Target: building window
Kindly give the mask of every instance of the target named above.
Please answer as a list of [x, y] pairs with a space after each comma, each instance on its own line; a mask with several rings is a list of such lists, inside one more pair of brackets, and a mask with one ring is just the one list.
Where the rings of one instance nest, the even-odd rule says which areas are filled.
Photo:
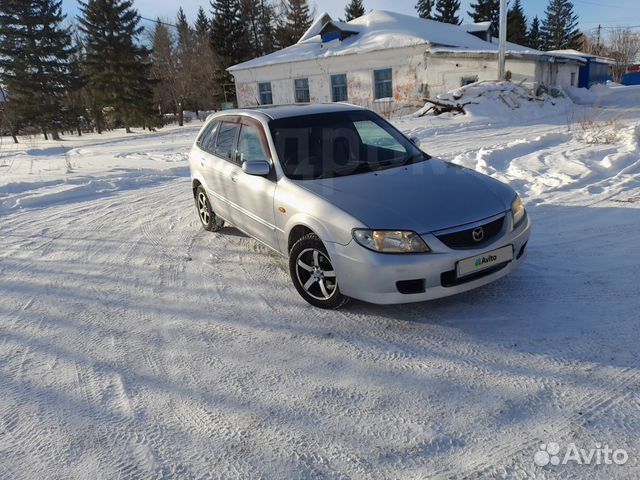
[[294, 81], [295, 93], [295, 102], [300, 103], [309, 103], [310, 99], [308, 79], [304, 78], [302, 79], [297, 79]]
[[343, 73], [338, 75], [331, 75], [331, 102], [347, 102], [347, 75]]
[[272, 104], [273, 100], [271, 86], [271, 82], [258, 83], [260, 101], [261, 105], [265, 105]]
[[389, 98], [393, 97], [392, 76], [392, 68], [387, 68], [389, 69], [374, 70], [374, 99], [380, 99]]
[[332, 102], [338, 102], [347, 101], [348, 97], [347, 92], [347, 78], [346, 74], [339, 74], [335, 75], [331, 75], [331, 82]]
[[575, 72], [571, 72], [571, 76], [570, 83], [571, 86], [575, 86], [575, 82], [576, 74]]

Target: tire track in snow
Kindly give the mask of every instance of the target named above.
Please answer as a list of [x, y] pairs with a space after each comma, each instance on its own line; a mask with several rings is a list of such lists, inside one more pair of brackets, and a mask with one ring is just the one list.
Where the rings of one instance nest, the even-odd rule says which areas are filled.
[[525, 454], [530, 453], [532, 459], [538, 445], [544, 443], [569, 438], [569, 434], [578, 427], [583, 426], [597, 417], [604, 415], [611, 409], [616, 402], [621, 401], [635, 394], [640, 386], [640, 362], [632, 367], [624, 369], [612, 376], [606, 376], [609, 383], [616, 386], [609, 389], [603, 389], [601, 394], [589, 396], [578, 412], [563, 418], [564, 426], [557, 428], [551, 428], [546, 424], [524, 440], [515, 442], [511, 439], [508, 443], [497, 446], [493, 445], [488, 453], [484, 449], [481, 462], [468, 462], [463, 469], [457, 469], [447, 468], [433, 473], [433, 478], [450, 478], [454, 476], [458, 478], [482, 478], [484, 472], [491, 470]]

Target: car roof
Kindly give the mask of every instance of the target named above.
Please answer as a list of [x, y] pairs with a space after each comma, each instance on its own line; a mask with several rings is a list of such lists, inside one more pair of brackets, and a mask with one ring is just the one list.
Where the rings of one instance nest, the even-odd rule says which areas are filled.
[[355, 105], [339, 102], [334, 103], [308, 104], [266, 105], [253, 107], [225, 110], [217, 113], [229, 115], [244, 113], [258, 113], [264, 115], [270, 119], [277, 119], [316, 114], [359, 110], [363, 110], [363, 108]]

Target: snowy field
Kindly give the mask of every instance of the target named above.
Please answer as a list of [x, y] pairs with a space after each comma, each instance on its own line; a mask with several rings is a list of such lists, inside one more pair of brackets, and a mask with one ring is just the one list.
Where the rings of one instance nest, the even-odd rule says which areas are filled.
[[[640, 169], [640, 89], [600, 89], [594, 95], [575, 94], [576, 101], [498, 109], [485, 116], [479, 109], [464, 117], [406, 117], [395, 122], [403, 131], [418, 136], [425, 151], [487, 173], [514, 186], [525, 199], [535, 226], [526, 263], [517, 273], [483, 288], [443, 300], [399, 306], [377, 306], [354, 302], [339, 312], [316, 310], [305, 303], [290, 284], [285, 261], [231, 227], [212, 234], [200, 229], [193, 207], [185, 155], [200, 125], [127, 135], [121, 132], [70, 137], [59, 143], [27, 138], [16, 148], [4, 137], [0, 146], [0, 479], [339, 478], [537, 478], [640, 478]], [[533, 455], [550, 442], [590, 450], [605, 445], [628, 452], [626, 465], [535, 465]]]

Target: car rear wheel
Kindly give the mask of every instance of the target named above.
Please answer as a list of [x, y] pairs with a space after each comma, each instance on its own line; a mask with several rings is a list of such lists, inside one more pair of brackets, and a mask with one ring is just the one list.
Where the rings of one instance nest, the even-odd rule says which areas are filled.
[[330, 258], [321, 240], [314, 234], [310, 233], [300, 238], [291, 249], [289, 257], [289, 267], [292, 280], [297, 291], [308, 303], [319, 308], [332, 309], [340, 308], [348, 302], [349, 298], [340, 292], [337, 277]]
[[219, 231], [224, 225], [224, 220], [217, 216], [213, 210], [205, 190], [202, 185], [197, 187], [195, 195], [195, 203], [199, 219], [204, 229], [210, 231]]

